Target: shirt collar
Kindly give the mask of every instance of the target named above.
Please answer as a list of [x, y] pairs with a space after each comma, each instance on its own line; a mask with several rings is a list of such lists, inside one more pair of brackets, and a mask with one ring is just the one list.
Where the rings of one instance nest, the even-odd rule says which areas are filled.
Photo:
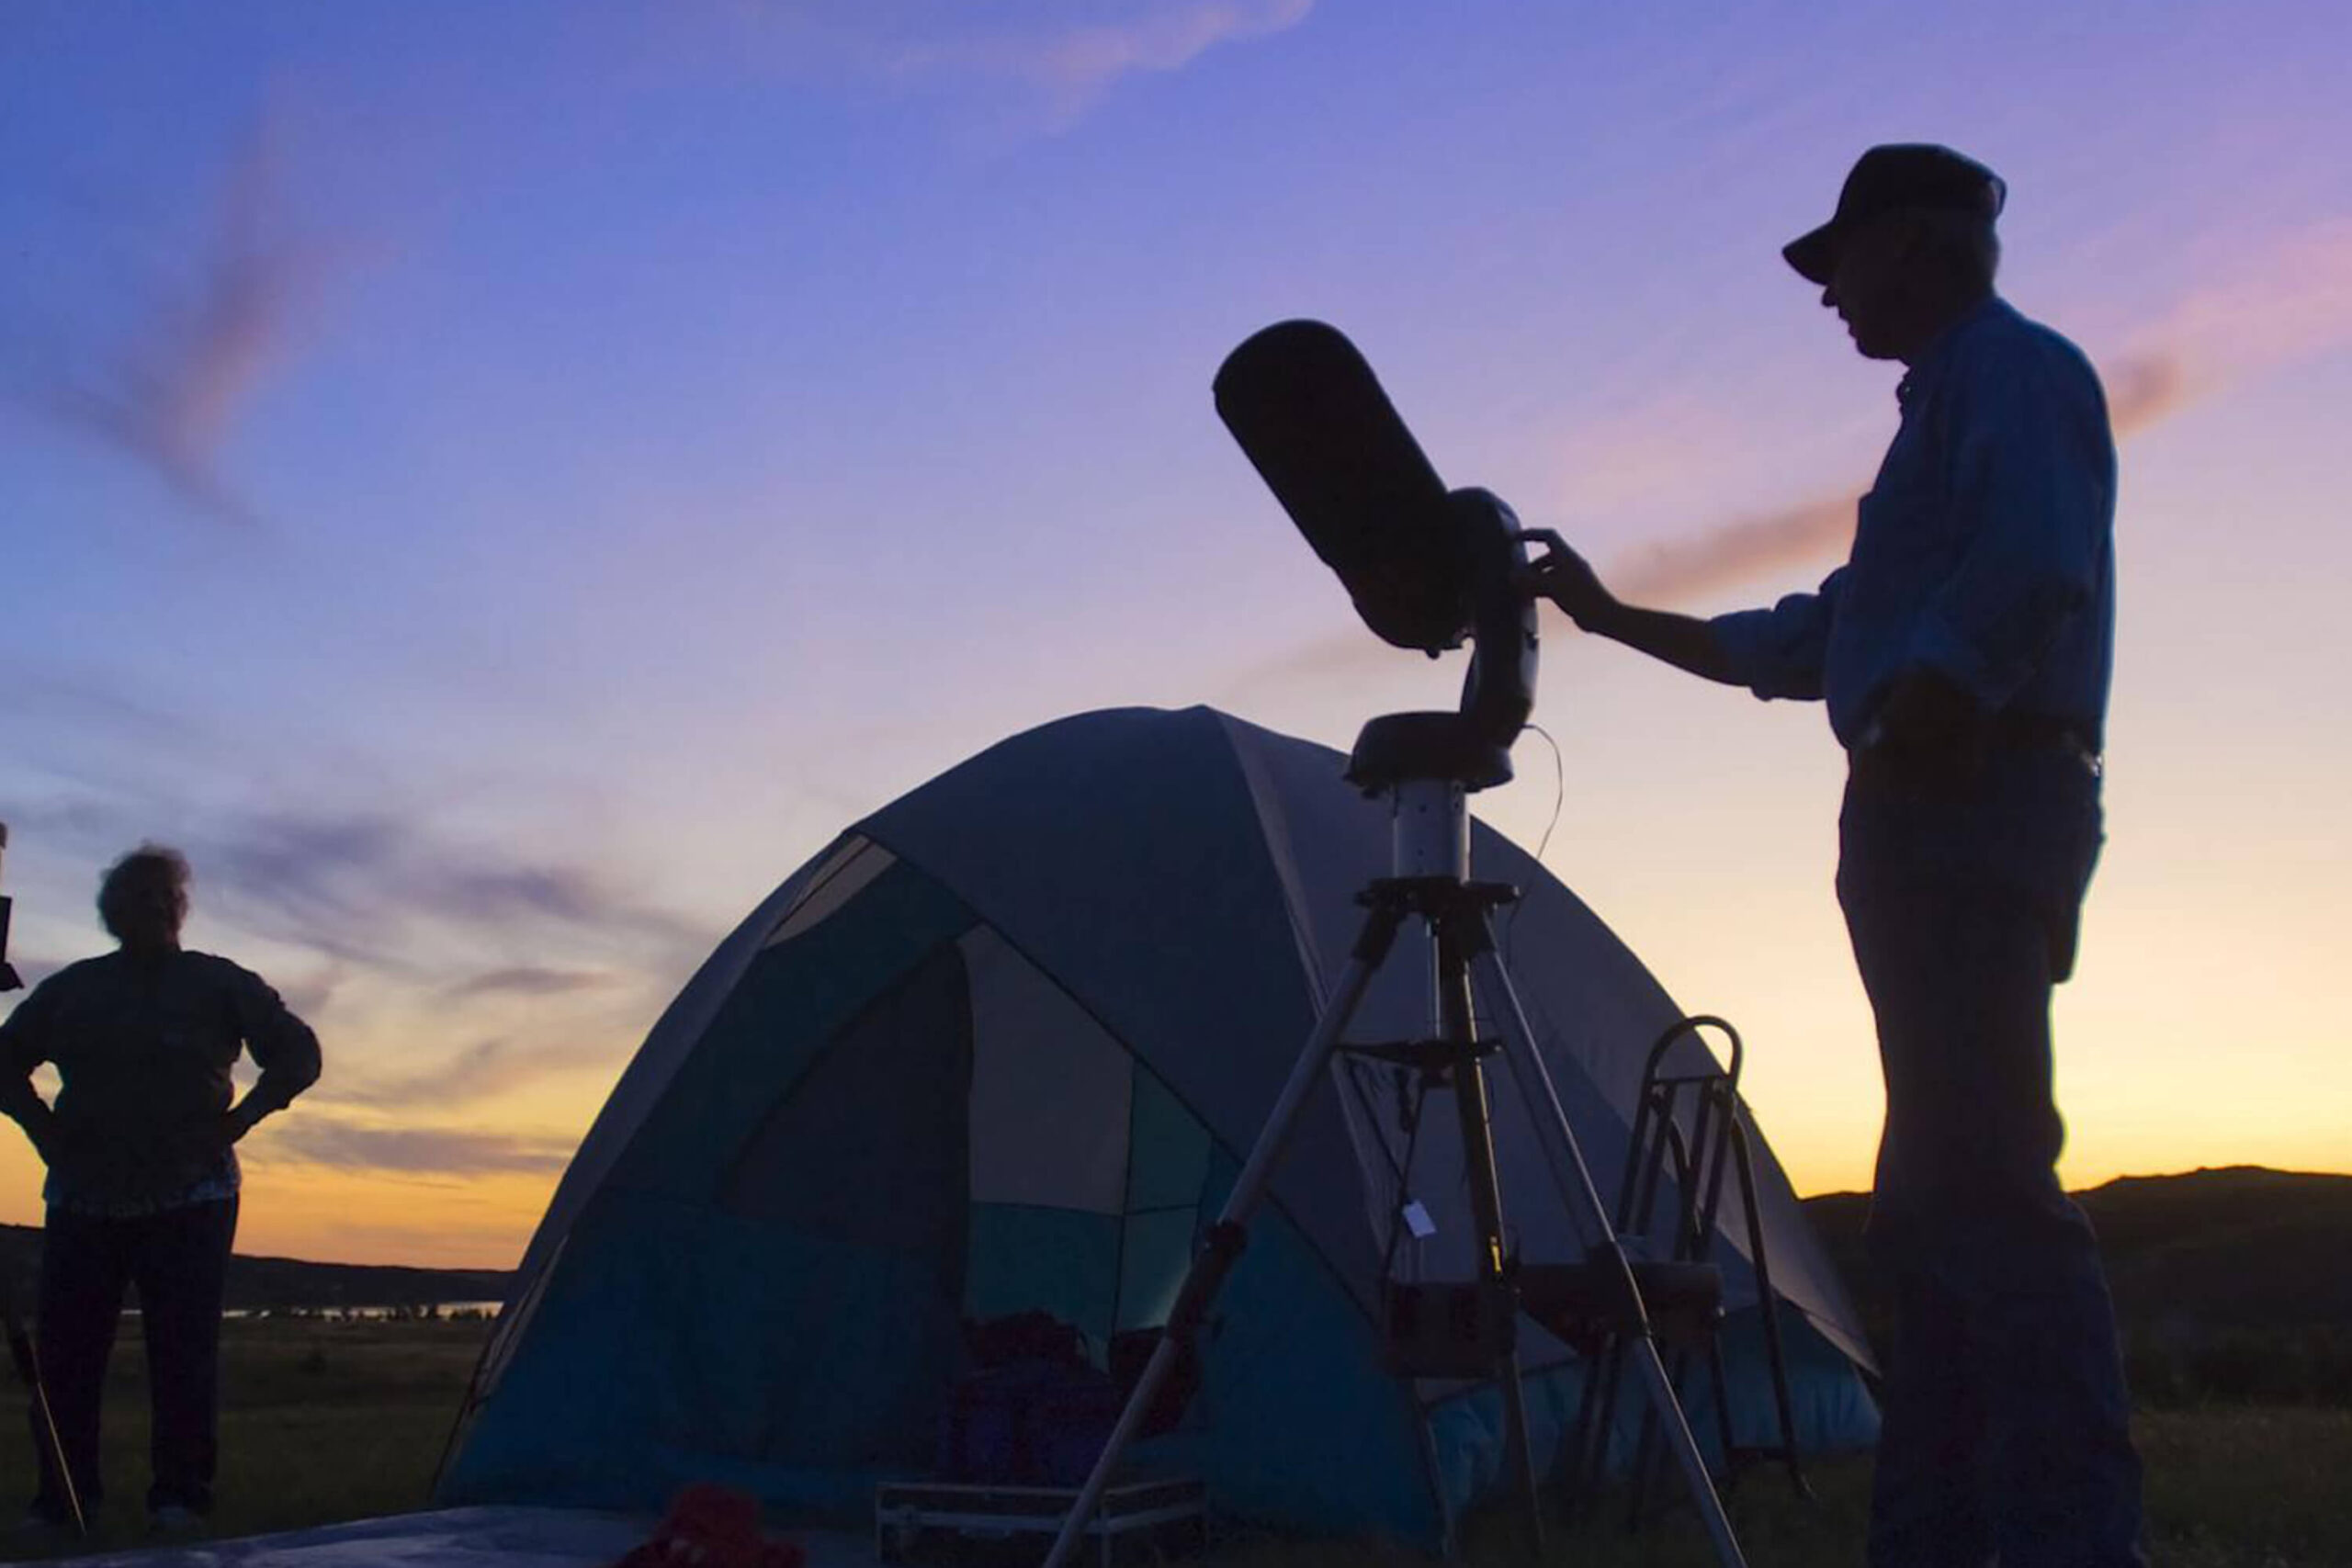
[[1995, 316], [2013, 313], [2010, 307], [1996, 295], [1989, 295], [1941, 329], [1912, 363], [1895, 389], [1898, 407], [1906, 411], [1919, 392], [1932, 383], [1954, 352], [1957, 343], [1977, 325]]

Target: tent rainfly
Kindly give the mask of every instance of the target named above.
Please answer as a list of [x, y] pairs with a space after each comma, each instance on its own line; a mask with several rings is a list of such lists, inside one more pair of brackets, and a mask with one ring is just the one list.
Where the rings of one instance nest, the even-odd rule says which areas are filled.
[[[1080, 1327], [1099, 1349], [1114, 1333], [1163, 1322], [1199, 1228], [1214, 1216], [1336, 977], [1360, 922], [1354, 893], [1388, 866], [1387, 811], [1344, 784], [1337, 752], [1202, 708], [1092, 712], [1015, 736], [854, 825], [762, 904], [717, 950], [654, 1026], [575, 1156], [530, 1247], [475, 1380], [439, 1490], [440, 1501], [653, 1509], [685, 1481], [718, 1480], [811, 1517], [869, 1511], [875, 1482], [926, 1471], [966, 1321], [1040, 1308]], [[1450, 1112], [1425, 1115], [1408, 1190], [1396, 1173], [1406, 1137], [1394, 1068], [1343, 1057], [1304, 1119], [1204, 1342], [1200, 1388], [1182, 1424], [1136, 1453], [1203, 1474], [1220, 1512], [1297, 1527], [1442, 1543], [1464, 1507], [1501, 1485], [1500, 1402], [1493, 1384], [1400, 1380], [1385, 1371], [1378, 1305], [1393, 1214], [1418, 1198], [1438, 1227], [1385, 1265], [1397, 1279], [1470, 1279], [1462, 1154]], [[1510, 965], [1605, 1201], [1613, 1203], [1645, 1051], [1679, 1010], [1599, 919], [1521, 850], [1476, 826], [1474, 870], [1525, 890], [1503, 929]], [[1762, 1139], [1757, 1138], [1761, 1220], [1792, 1365], [1801, 1443], [1813, 1451], [1865, 1445], [1876, 1435], [1857, 1318]], [[1496, 1075], [1496, 1133], [1509, 1229], [1531, 1261], [1582, 1256], [1508, 1075]], [[1748, 1237], [1734, 1203], [1724, 1218], [1730, 1396], [1741, 1435], [1773, 1433]], [[1521, 1321], [1537, 1463], [1547, 1465], [1583, 1383], [1575, 1354]], [[1426, 1030], [1426, 981], [1393, 959], [1365, 999], [1354, 1038], [1407, 1038]], [[1715, 1425], [1701, 1377], [1690, 1413], [1703, 1438]]]

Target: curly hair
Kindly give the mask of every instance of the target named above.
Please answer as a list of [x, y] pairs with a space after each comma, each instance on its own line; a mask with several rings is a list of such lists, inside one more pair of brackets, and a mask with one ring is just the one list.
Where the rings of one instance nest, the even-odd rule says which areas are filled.
[[96, 901], [100, 916], [109, 932], [119, 939], [123, 934], [115, 914], [121, 895], [131, 886], [155, 879], [167, 885], [174, 896], [180, 919], [185, 919], [188, 904], [187, 889], [193, 874], [186, 856], [176, 849], [147, 841], [117, 860], [102, 876]]

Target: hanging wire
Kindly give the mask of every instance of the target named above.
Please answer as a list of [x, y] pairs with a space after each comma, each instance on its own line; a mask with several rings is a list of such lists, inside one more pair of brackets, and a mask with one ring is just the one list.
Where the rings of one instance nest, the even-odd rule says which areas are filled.
[[1410, 1199], [1410, 1178], [1423, 1115], [1426, 1107], [1427, 1077], [1420, 1073], [1398, 1065], [1393, 1071], [1398, 1114], [1407, 1134], [1397, 1189], [1390, 1202], [1389, 1225], [1380, 1272], [1384, 1320], [1387, 1310], [1388, 1286], [1394, 1282], [1394, 1267], [1404, 1227], [1404, 1211]]
[[[1563, 754], [1555, 739], [1541, 726], [1531, 723], [1524, 728], [1543, 738], [1551, 751], [1555, 765], [1555, 791], [1552, 812], [1534, 855], [1539, 867], [1562, 813], [1565, 797], [1565, 773]], [[1521, 909], [1524, 902], [1523, 898], [1510, 906], [1506, 915], [1502, 959], [1506, 970], [1511, 967], [1513, 949]]]

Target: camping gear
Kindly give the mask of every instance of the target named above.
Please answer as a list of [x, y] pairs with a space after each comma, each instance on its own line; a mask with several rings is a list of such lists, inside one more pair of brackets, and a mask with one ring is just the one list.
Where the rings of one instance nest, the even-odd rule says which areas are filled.
[[[876, 1554], [886, 1564], [919, 1557], [960, 1563], [974, 1562], [988, 1544], [1006, 1545], [1005, 1562], [1027, 1564], [1033, 1554], [1011, 1550], [1024, 1538], [1041, 1538], [1057, 1533], [1078, 1495], [1078, 1486], [994, 1486], [932, 1482], [887, 1482], [877, 1485], [875, 1510]], [[1121, 1544], [1133, 1540], [1151, 1548], [1150, 1561], [1166, 1562], [1172, 1546], [1204, 1551], [1208, 1540], [1204, 1487], [1197, 1478], [1163, 1478], [1127, 1481], [1107, 1488], [1084, 1533], [1094, 1542], [1102, 1568], [1111, 1568]], [[925, 1551], [935, 1542], [949, 1548], [943, 1559]]]
[[[1099, 1346], [1164, 1324], [1201, 1227], [1216, 1213], [1347, 954], [1363, 877], [1389, 861], [1390, 816], [1343, 781], [1339, 754], [1208, 710], [1114, 710], [1062, 719], [994, 746], [852, 826], [750, 914], [653, 1026], [559, 1184], [471, 1385], [438, 1500], [654, 1510], [684, 1482], [718, 1478], [798, 1515], [868, 1519], [876, 1483], [926, 1475], [968, 1321], [1047, 1311]], [[1340, 1092], [1312, 1098], [1199, 1352], [1199, 1390], [1175, 1427], [1137, 1447], [1137, 1461], [1199, 1475], [1219, 1512], [1301, 1529], [1442, 1544], [1462, 1509], [1498, 1490], [1500, 1391], [1489, 1381], [1395, 1377], [1385, 1365], [1383, 1284], [1467, 1280], [1475, 1271], [1456, 1119], [1426, 1118], [1408, 1193], [1399, 1175], [1407, 1138], [1388, 1065], [1348, 1057], [1332, 1069]], [[1508, 937], [1530, 1024], [1583, 1147], [1613, 1198], [1650, 1042], [1683, 1013], [1599, 919], [1521, 849], [1469, 823], [1481, 873], [1521, 888]], [[1783, 1314], [1799, 1437], [1807, 1452], [1866, 1446], [1876, 1435], [1858, 1321], [1770, 1151], [1757, 1145], [1758, 1210]], [[1497, 1102], [1498, 1180], [1517, 1249], [1531, 1258], [1574, 1256], [1575, 1236], [1516, 1098]], [[1772, 1398], [1752, 1337], [1758, 1288], [1744, 1215], [1720, 1217], [1728, 1393], [1744, 1426]], [[1548, 1465], [1571, 1419], [1586, 1368], [1555, 1335], [1519, 1325], [1534, 1462]], [[1427, 1029], [1426, 985], [1395, 967], [1369, 986], [1358, 1019], [1366, 1038], [1410, 1039]], [[1430, 1223], [1385, 1259], [1396, 1213], [1412, 1201]]]
[[951, 1386], [939, 1427], [940, 1441], [933, 1472], [943, 1480], [1000, 1484], [1075, 1485], [1081, 1482], [1110, 1434], [1123, 1405], [1122, 1391], [1110, 1373], [1085, 1362], [1024, 1358], [961, 1377]]
[[624, 1555], [613, 1568], [803, 1568], [805, 1554], [795, 1542], [766, 1540], [762, 1531], [758, 1501], [745, 1494], [711, 1483], [698, 1483], [683, 1489], [649, 1539]]

